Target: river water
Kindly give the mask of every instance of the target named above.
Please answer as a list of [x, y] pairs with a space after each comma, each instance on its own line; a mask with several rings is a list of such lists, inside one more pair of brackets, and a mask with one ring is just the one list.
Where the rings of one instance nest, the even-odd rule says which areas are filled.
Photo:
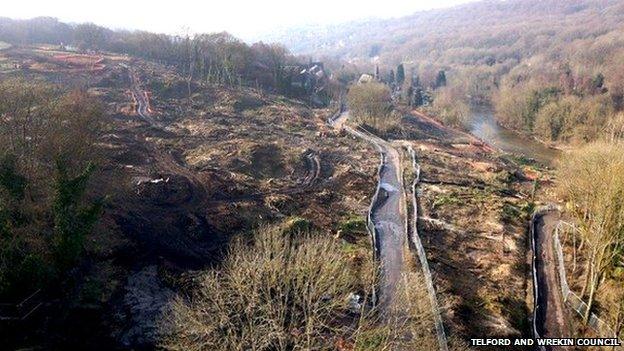
[[553, 149], [533, 139], [521, 135], [498, 125], [495, 120], [493, 112], [490, 108], [477, 107], [472, 109], [472, 125], [470, 129], [471, 133], [489, 144], [503, 151], [520, 155], [526, 158], [531, 159], [548, 166], [552, 166], [554, 162], [560, 154], [559, 150]]

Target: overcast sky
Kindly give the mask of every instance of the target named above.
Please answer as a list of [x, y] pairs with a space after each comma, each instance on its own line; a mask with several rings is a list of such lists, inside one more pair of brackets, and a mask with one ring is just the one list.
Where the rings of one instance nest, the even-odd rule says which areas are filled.
[[380, 17], [384, 18], [407, 15], [420, 10], [446, 7], [475, 0], [312, 0], [308, 1], [292, 0], [167, 0], [102, 0], [98, 1], [82, 0], [7, 0], [1, 7], [0, 16], [16, 18], [30, 18], [40, 16], [52, 16], [68, 22], [90, 22], [116, 29], [138, 29], [175, 34], [182, 33], [187, 29], [191, 32], [204, 32], [227, 31], [240, 37], [253, 37], [279, 27], [287, 27], [303, 24], [322, 24], [343, 22], [361, 18]]

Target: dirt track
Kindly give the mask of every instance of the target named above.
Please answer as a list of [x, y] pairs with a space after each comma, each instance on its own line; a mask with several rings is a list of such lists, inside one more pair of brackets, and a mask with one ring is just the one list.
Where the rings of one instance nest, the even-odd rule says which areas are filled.
[[[538, 294], [536, 316], [536, 327], [538, 332], [542, 338], [563, 338], [572, 336], [566, 320], [567, 316], [564, 303], [562, 299], [557, 271], [556, 260], [553, 248], [552, 234], [559, 219], [559, 212], [552, 211], [536, 216], [534, 225], [535, 230], [536, 260], [536, 280], [538, 287]], [[561, 347], [545, 348], [548, 350], [561, 350]]]
[[236, 197], [229, 197], [225, 199], [213, 199], [208, 202], [212, 203], [232, 203], [255, 200], [259, 200], [270, 195], [292, 195], [306, 192], [313, 189], [318, 183], [321, 171], [320, 160], [318, 154], [312, 151], [308, 151], [304, 156], [306, 164], [306, 173], [303, 178], [299, 179], [296, 186], [289, 187], [276, 191], [255, 193]]
[[137, 76], [134, 72], [130, 72], [131, 86], [131, 92], [135, 101], [136, 105], [136, 111], [139, 116], [148, 123], [152, 126], [158, 126], [155, 120], [151, 116], [149, 108], [149, 102], [145, 91], [140, 88], [140, 84], [138, 80]]

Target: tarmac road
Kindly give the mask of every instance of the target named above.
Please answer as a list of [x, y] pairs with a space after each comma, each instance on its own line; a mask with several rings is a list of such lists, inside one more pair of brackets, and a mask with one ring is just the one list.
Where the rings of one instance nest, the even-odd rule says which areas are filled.
[[[559, 220], [559, 215], [557, 211], [550, 211], [543, 214], [536, 216], [534, 226], [535, 230], [536, 262], [536, 281], [538, 290], [538, 294], [536, 315], [536, 327], [538, 332], [542, 338], [562, 338], [573, 337], [566, 321], [567, 315], [562, 297], [557, 270], [557, 262], [554, 251], [552, 237], [556, 225]], [[547, 347], [546, 350], [560, 350], [565, 349], [562, 347]]]
[[369, 142], [376, 146], [384, 159], [384, 163], [380, 178], [380, 190], [378, 198], [373, 208], [372, 219], [377, 232], [376, 243], [378, 251], [378, 256], [381, 266], [381, 283], [379, 287], [379, 305], [386, 311], [394, 309], [396, 303], [395, 298], [397, 285], [401, 278], [404, 267], [403, 251], [407, 237], [405, 193], [401, 171], [399, 152], [388, 142], [367, 132], [356, 130], [344, 124], [350, 113], [346, 110], [330, 123], [337, 129], [343, 129], [352, 135]]

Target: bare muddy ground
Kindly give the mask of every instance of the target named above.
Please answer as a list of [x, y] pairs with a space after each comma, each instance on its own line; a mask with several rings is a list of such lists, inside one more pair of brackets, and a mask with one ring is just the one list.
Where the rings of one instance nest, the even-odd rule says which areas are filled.
[[528, 218], [528, 200], [532, 184], [518, 167], [502, 158], [489, 146], [471, 135], [445, 126], [422, 114], [415, 113], [404, 117], [403, 132], [415, 151], [418, 163], [421, 167], [421, 181], [418, 192], [419, 204], [419, 232], [429, 263], [442, 311], [444, 325], [450, 337], [458, 337], [465, 340], [476, 337], [530, 337], [530, 267], [527, 261], [526, 222]]

